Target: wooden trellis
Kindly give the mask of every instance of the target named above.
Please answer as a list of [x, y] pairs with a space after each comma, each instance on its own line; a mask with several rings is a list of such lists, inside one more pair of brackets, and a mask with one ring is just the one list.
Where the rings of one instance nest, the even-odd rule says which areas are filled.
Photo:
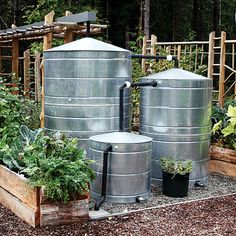
[[[144, 36], [143, 43], [143, 55], [160, 55], [164, 52], [173, 55], [177, 56], [179, 61], [185, 57], [190, 56], [194, 62], [194, 66], [195, 70], [200, 66], [207, 65], [208, 69], [208, 77], [214, 79], [213, 101], [218, 103], [222, 108], [226, 96], [236, 96], [236, 65], [235, 60], [236, 40], [226, 40], [226, 32], [221, 32], [220, 36], [216, 38], [215, 32], [211, 32], [209, 37], [209, 41], [202, 41], [180, 42], [158, 42], [156, 36], [152, 35], [150, 40]], [[142, 68], [145, 73], [149, 70], [149, 65], [144, 58], [142, 61]]]

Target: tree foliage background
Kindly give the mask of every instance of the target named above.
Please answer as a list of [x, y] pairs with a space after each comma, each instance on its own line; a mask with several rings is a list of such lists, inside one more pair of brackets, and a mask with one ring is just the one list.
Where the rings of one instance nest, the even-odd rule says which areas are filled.
[[25, 24], [38, 21], [43, 20], [45, 14], [54, 9], [57, 17], [64, 15], [66, 10], [76, 13], [86, 10], [97, 10], [98, 22], [109, 25], [107, 39], [116, 45], [127, 47], [127, 42], [132, 39], [144, 34], [153, 34], [157, 35], [159, 41], [173, 41], [196, 40], [207, 40], [210, 32], [215, 30], [217, 32], [223, 30], [227, 32], [227, 38], [235, 39], [236, 29], [235, 17], [236, 5], [236, 1], [228, 0], [171, 0], [167, 1], [163, 0], [106, 0], [16, 0], [0, 0], [0, 29], [10, 28], [12, 24], [19, 26]]

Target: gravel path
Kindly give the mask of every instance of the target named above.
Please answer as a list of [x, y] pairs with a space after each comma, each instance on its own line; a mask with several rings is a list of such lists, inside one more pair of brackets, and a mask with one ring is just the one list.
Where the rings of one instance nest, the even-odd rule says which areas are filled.
[[65, 235], [82, 236], [118, 236], [122, 235], [133, 236], [141, 236], [184, 235], [236, 235], [236, 194], [226, 196], [216, 197], [210, 199], [187, 203], [183, 203], [171, 206], [167, 206], [156, 209], [142, 211], [125, 216], [115, 217], [111, 217], [105, 220], [97, 221], [89, 221], [88, 223], [81, 225], [76, 224], [63, 226], [39, 228], [35, 229], [25, 223], [5, 208], [0, 205], [0, 235], [12, 236], [16, 235], [25, 236], [32, 236], [36, 235], [41, 236], [54, 235], [67, 236]]
[[[236, 179], [230, 178], [221, 175], [213, 174], [209, 177], [209, 184], [207, 188], [203, 189], [202, 188], [190, 189], [188, 197], [182, 198], [172, 198], [162, 195], [160, 187], [153, 186], [150, 198], [148, 201], [138, 204], [114, 204], [105, 202], [101, 208], [112, 214], [122, 214], [122, 215], [97, 221], [89, 221], [88, 223], [67, 225], [54, 227], [37, 228], [35, 229], [16, 216], [10, 211], [0, 205], [0, 236], [12, 236], [16, 235], [23, 236], [40, 236], [55, 235], [65, 236], [69, 235], [78, 236], [116, 236], [124, 235], [131, 236], [176, 235], [227, 235], [232, 236], [236, 235]], [[140, 211], [127, 214], [127, 212], [137, 211], [142, 210]], [[91, 201], [91, 207], [93, 207], [93, 201]]]
[[[210, 174], [209, 179], [208, 188], [196, 188], [190, 189], [187, 197], [181, 198], [174, 198], [163, 196], [161, 187], [152, 186], [151, 197], [146, 201], [141, 203], [125, 204], [116, 204], [105, 202], [100, 208], [112, 214], [134, 211], [135, 210], [167, 205], [170, 204], [174, 204], [180, 202], [190, 201], [192, 200], [203, 199], [215, 196], [224, 195], [232, 193], [236, 193], [236, 179], [217, 174]], [[94, 203], [91, 199], [90, 205], [93, 209]]]

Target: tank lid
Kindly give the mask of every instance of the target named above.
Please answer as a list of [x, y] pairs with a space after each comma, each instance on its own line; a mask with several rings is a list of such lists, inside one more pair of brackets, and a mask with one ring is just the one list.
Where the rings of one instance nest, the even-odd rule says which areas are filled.
[[146, 136], [140, 135], [124, 132], [111, 132], [113, 133], [108, 133], [97, 135], [90, 137], [90, 140], [92, 140], [96, 142], [109, 143], [116, 143], [118, 144], [123, 143], [127, 143], [131, 144], [136, 143], [140, 143], [151, 142], [152, 140], [153, 139]]
[[110, 44], [106, 43], [92, 38], [86, 37], [81, 39], [62, 45], [48, 50], [45, 52], [64, 51], [102, 51], [129, 52], [131, 52], [127, 50]]
[[173, 68], [165, 71], [150, 75], [143, 78], [152, 79], [173, 79], [178, 80], [176, 79], [184, 80], [182, 79], [195, 80], [204, 80], [208, 79], [211, 80], [208, 78], [194, 73], [178, 68]]

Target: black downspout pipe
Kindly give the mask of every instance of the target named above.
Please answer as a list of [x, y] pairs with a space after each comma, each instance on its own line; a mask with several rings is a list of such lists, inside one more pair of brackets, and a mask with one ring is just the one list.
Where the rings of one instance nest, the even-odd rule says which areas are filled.
[[108, 154], [111, 150], [112, 152], [112, 145], [108, 143], [105, 147], [104, 149], [103, 156], [103, 166], [102, 181], [102, 185], [101, 198], [95, 202], [94, 210], [97, 211], [99, 210], [100, 206], [104, 203], [106, 196], [106, 192], [107, 178], [107, 174], [108, 158]]
[[86, 24], [86, 37], [90, 37], [90, 21], [87, 21]]
[[136, 54], [132, 54], [131, 57], [132, 58], [150, 59], [155, 59], [159, 60], [157, 59], [164, 60], [173, 60], [174, 62], [174, 67], [177, 68], [178, 68], [178, 62], [179, 64], [177, 57], [175, 56], [170, 55], [164, 56], [160, 56], [146, 55]]
[[155, 87], [157, 86], [157, 82], [155, 81], [146, 82], [130, 83], [128, 80], [121, 85], [119, 89], [120, 93], [119, 102], [119, 131], [122, 132], [124, 130], [123, 125], [123, 115], [124, 111], [123, 104], [124, 106], [123, 98], [124, 88], [135, 87], [151, 86]]

